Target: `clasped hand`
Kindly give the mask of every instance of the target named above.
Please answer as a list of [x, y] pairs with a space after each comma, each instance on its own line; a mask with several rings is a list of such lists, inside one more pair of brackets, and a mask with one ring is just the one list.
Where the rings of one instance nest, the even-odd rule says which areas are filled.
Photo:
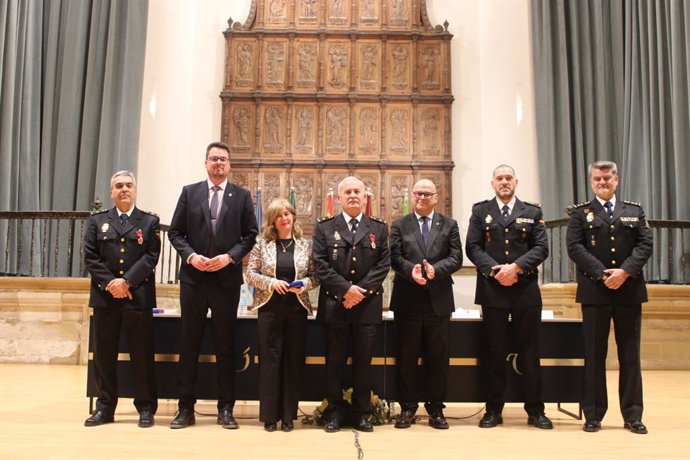
[[492, 267], [492, 271], [495, 272], [493, 276], [502, 286], [508, 287], [514, 285], [518, 280], [518, 276], [521, 270], [516, 263], [497, 265]]
[[213, 272], [217, 271], [225, 267], [230, 264], [230, 256], [225, 253], [219, 255], [212, 258], [208, 258], [202, 255], [197, 254], [191, 257], [190, 264], [199, 271]]
[[133, 299], [131, 292], [127, 283], [123, 278], [115, 278], [109, 282], [105, 290], [110, 293], [114, 298], [119, 299], [127, 298], [131, 300]]
[[353, 284], [344, 295], [343, 304], [346, 309], [350, 309], [352, 308], [363, 300], [367, 291], [363, 288]]
[[290, 292], [297, 294], [302, 293], [305, 289], [304, 287], [296, 288], [298, 287], [289, 288], [289, 283], [282, 280], [274, 279], [271, 284], [271, 288], [280, 294], [286, 294]]
[[[428, 280], [434, 279], [435, 275], [435, 270], [433, 266], [425, 259], [424, 259], [421, 264], [414, 265], [412, 272], [412, 277], [414, 281], [418, 284], [423, 286], [426, 285]], [[422, 270], [422, 263], [424, 268], [424, 272], [427, 274], [425, 278]]]
[[629, 275], [625, 270], [618, 268], [614, 268], [610, 269], [605, 269], [604, 272], [607, 276], [607, 279], [603, 282], [607, 288], [615, 290], [621, 287], [622, 285], [627, 279]]

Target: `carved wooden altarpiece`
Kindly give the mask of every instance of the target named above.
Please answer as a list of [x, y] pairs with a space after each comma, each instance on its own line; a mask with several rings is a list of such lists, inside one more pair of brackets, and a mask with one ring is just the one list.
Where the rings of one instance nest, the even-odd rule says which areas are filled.
[[372, 213], [390, 221], [402, 216], [404, 195], [420, 177], [431, 178], [436, 184], [439, 195], [439, 211], [450, 215], [452, 193], [451, 126], [450, 43], [452, 36], [445, 26], [431, 26], [426, 11], [426, 0], [253, 0], [245, 24], [228, 20], [229, 27], [224, 33], [226, 45], [225, 79], [222, 94], [222, 138], [231, 148], [232, 180], [255, 193], [261, 186], [263, 210], [274, 197], [287, 197], [294, 187], [300, 222], [310, 235], [315, 219], [326, 214], [326, 198], [329, 190], [337, 191], [337, 183], [347, 175], [355, 175], [362, 179], [373, 196]]

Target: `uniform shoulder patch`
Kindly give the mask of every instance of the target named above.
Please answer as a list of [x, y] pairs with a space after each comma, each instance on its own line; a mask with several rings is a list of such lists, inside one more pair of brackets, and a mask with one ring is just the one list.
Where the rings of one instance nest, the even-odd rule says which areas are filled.
[[109, 209], [99, 209], [101, 210], [93, 211], [92, 210], [91, 215], [96, 215], [100, 214], [107, 213]]
[[473, 207], [476, 206], [486, 203], [491, 201], [493, 199], [488, 199], [481, 201], [473, 204]]
[[380, 218], [376, 216], [367, 216], [371, 219], [377, 222], [384, 224], [386, 223], [385, 219]]
[[319, 223], [322, 223], [332, 219], [336, 216], [324, 216], [317, 219], [318, 224]]
[[532, 206], [539, 208], [541, 208], [541, 205], [539, 203], [527, 201], [522, 201], [525, 203]]
[[575, 209], [583, 207], [589, 204], [590, 202], [588, 201], [586, 202], [582, 202], [577, 204], [573, 204], [572, 207], [573, 208]]
[[639, 207], [643, 206], [640, 203], [631, 201], [623, 200], [622, 199], [623, 203]]

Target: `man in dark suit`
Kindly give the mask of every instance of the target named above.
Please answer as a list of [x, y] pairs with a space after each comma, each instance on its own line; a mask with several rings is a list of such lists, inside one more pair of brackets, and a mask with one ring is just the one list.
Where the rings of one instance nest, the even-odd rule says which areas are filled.
[[95, 411], [85, 422], [85, 426], [96, 426], [114, 422], [114, 414], [118, 400], [118, 379], [117, 372], [120, 332], [123, 327], [129, 344], [131, 362], [135, 377], [135, 391], [134, 404], [139, 414], [139, 427], [153, 427], [157, 404], [157, 395], [154, 366], [153, 312], [156, 302], [154, 271], [159, 258], [161, 246], [159, 231], [159, 218], [154, 214], [140, 210], [135, 206], [136, 194], [136, 183], [133, 173], [120, 170], [111, 177], [111, 197], [116, 207], [92, 214], [88, 219], [84, 237], [84, 261], [91, 278], [89, 306], [93, 307], [93, 341], [95, 372], [95, 380], [98, 390], [98, 397]]
[[207, 180], [184, 187], [174, 212], [168, 236], [182, 260], [180, 275], [180, 295], [182, 334], [178, 378], [180, 395], [178, 413], [171, 424], [171, 429], [183, 428], [195, 423], [194, 408], [196, 401], [195, 392], [198, 370], [198, 358], [207, 312], [210, 307], [212, 317], [213, 339], [216, 358], [218, 395], [218, 424], [227, 429], [239, 428], [233, 414], [235, 399], [235, 353], [234, 346], [235, 326], [241, 286], [243, 282], [242, 259], [253, 247], [258, 231], [252, 200], [249, 191], [228, 182], [230, 169], [229, 148], [225, 143], [214, 142], [207, 147], [205, 164], [208, 175]]
[[589, 166], [591, 186], [596, 196], [591, 202], [576, 205], [570, 216], [566, 239], [569, 256], [577, 266], [577, 284], [576, 301], [582, 304], [585, 363], [584, 389], [581, 405], [586, 421], [582, 429], [587, 432], [598, 432], [608, 407], [606, 379], [606, 359], [610, 324], [613, 319], [620, 368], [619, 399], [625, 428], [636, 434], [647, 434], [647, 429], [642, 422], [643, 402], [640, 357], [641, 303], [648, 301], [642, 268], [652, 254], [652, 235], [641, 206], [637, 203], [618, 200], [615, 194], [618, 182], [617, 165], [609, 161], [598, 161]]
[[[452, 274], [461, 268], [463, 257], [458, 225], [455, 220], [433, 211], [438, 201], [435, 184], [426, 178], [414, 184], [412, 191], [413, 212], [394, 222], [391, 231], [391, 265], [396, 272], [390, 305], [390, 309], [395, 312], [395, 320], [398, 342], [397, 366], [398, 370], [398, 397], [401, 407], [401, 413], [395, 424], [395, 428], [408, 428], [414, 423], [419, 400], [423, 399], [429, 417], [429, 425], [438, 429], [445, 429], [449, 427], [443, 413], [449, 363], [448, 340], [451, 313], [455, 310]], [[424, 360], [424, 392], [419, 390], [417, 361], [421, 355]]]
[[516, 335], [519, 358], [518, 365], [523, 375], [525, 394], [524, 408], [528, 415], [528, 424], [543, 429], [553, 429], [552, 423], [544, 413], [544, 404], [541, 398], [541, 378], [539, 344], [539, 329], [541, 321], [542, 300], [538, 283], [538, 266], [548, 257], [548, 242], [542, 212], [538, 205], [516, 199], [515, 192], [518, 182], [513, 168], [507, 165], [500, 165], [493, 172], [492, 186], [496, 197], [473, 205], [466, 243], [467, 256], [475, 264], [477, 272], [475, 302], [482, 306], [483, 328], [483, 368], [487, 395], [486, 412], [478, 425], [483, 428], [491, 428], [503, 423], [502, 413], [506, 380], [506, 356], [508, 352], [508, 335], [509, 317]]
[[342, 381], [348, 355], [348, 338], [351, 338], [353, 377], [353, 391], [350, 412], [353, 427], [361, 431], [374, 431], [368, 419], [371, 412], [370, 394], [371, 390], [370, 368], [376, 327], [382, 320], [383, 283], [390, 268], [390, 255], [387, 226], [383, 221], [363, 214], [365, 191], [363, 182], [355, 177], [347, 177], [338, 185], [338, 200], [344, 211], [334, 217], [321, 219], [316, 225], [313, 237], [313, 256], [315, 263], [315, 271], [321, 282], [318, 305], [317, 318], [324, 326], [326, 362], [326, 394], [329, 405], [324, 415], [326, 432], [338, 432], [347, 414], [347, 407], [342, 394]]

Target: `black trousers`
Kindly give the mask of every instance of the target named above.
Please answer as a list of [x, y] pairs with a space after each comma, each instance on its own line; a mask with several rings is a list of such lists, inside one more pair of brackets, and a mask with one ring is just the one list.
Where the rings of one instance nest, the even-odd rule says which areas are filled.
[[275, 423], [279, 420], [290, 423], [297, 418], [297, 411], [299, 402], [301, 383], [305, 365], [306, 343], [307, 311], [292, 293], [292, 300], [281, 303], [269, 303], [259, 308], [257, 325], [258, 329], [260, 379], [259, 384], [260, 406], [260, 421], [267, 423]]
[[94, 358], [95, 380], [98, 390], [96, 408], [109, 414], [114, 414], [118, 400], [118, 377], [117, 372], [120, 334], [121, 328], [124, 328], [130, 351], [130, 361], [133, 368], [136, 381], [134, 387], [135, 391], [134, 404], [138, 412], [145, 410], [155, 413], [157, 409], [157, 393], [154, 358], [153, 318], [152, 309], [137, 310], [133, 309], [105, 307], [93, 309], [94, 335]]
[[[403, 310], [397, 309], [394, 316], [397, 336], [398, 350], [397, 360], [398, 378], [398, 398], [402, 410], [417, 410], [419, 401], [425, 401], [425, 408], [429, 414], [437, 413], [445, 407], [443, 403], [446, 397], [449, 362], [448, 339], [450, 323], [450, 315], [438, 316], [433, 310], [429, 301], [425, 302], [421, 301]], [[423, 357], [424, 367], [424, 383], [421, 391], [420, 388], [418, 362], [419, 357]]]
[[212, 335], [216, 360], [218, 396], [217, 410], [232, 410], [235, 402], [235, 333], [237, 313], [241, 285], [228, 289], [219, 285], [213, 273], [203, 275], [197, 284], [180, 283], [181, 323], [182, 330], [180, 360], [178, 366], [179, 408], [192, 408], [196, 402], [196, 385], [198, 373], [198, 361], [208, 308], [211, 310]]
[[507, 381], [506, 366], [506, 358], [509, 350], [508, 341], [509, 313], [516, 337], [518, 352], [518, 368], [523, 375], [525, 400], [524, 409], [530, 415], [534, 415], [544, 412], [544, 406], [541, 395], [542, 390], [539, 345], [539, 330], [541, 322], [541, 306], [525, 306], [509, 309], [500, 307], [482, 306], [483, 320], [483, 368], [485, 388], [487, 392], [486, 409], [488, 413], [501, 413], [505, 403], [504, 395]]
[[351, 338], [353, 383], [352, 405], [349, 409], [353, 417], [365, 416], [371, 414], [371, 378], [370, 373], [373, 345], [376, 332], [376, 326], [372, 324], [346, 323], [324, 324], [326, 356], [326, 396], [329, 403], [329, 407], [324, 415], [328, 418], [336, 418], [340, 423], [345, 418], [348, 408], [347, 404], [343, 399], [343, 386], [342, 382], [348, 358], [348, 338]]
[[581, 407], [587, 420], [602, 420], [608, 408], [606, 376], [606, 359], [608, 348], [608, 340], [611, 321], [613, 320], [615, 336], [618, 351], [619, 371], [619, 395], [620, 409], [624, 420], [641, 420], [643, 411], [643, 394], [640, 355], [641, 321], [641, 304], [625, 305], [598, 305], [582, 304], [585, 359], [584, 389]]

